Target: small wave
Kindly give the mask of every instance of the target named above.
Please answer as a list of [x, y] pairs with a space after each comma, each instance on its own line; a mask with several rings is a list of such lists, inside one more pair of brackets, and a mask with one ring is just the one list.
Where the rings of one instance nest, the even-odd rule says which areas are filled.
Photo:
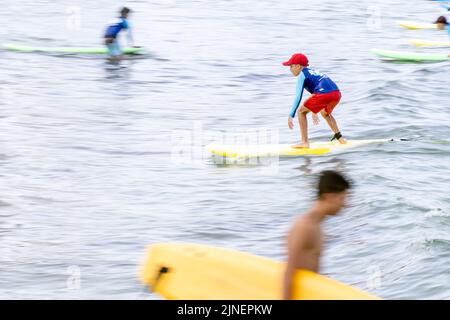
[[279, 79], [279, 76], [277, 75], [262, 74], [254, 73], [251, 73], [247, 74], [235, 77], [235, 79], [242, 81], [252, 81], [257, 80], [261, 81], [271, 79]]
[[425, 213], [425, 218], [440, 217], [450, 217], [450, 213], [440, 208], [434, 208]]
[[12, 204], [4, 201], [0, 200], [0, 207], [8, 207], [12, 206]]
[[423, 242], [426, 249], [439, 249], [450, 250], [450, 239], [428, 239]]

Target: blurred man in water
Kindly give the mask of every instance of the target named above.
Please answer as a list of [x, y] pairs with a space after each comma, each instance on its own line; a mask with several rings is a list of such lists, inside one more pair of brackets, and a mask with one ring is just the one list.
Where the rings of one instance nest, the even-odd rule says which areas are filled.
[[321, 222], [328, 216], [333, 216], [339, 213], [340, 210], [346, 206], [346, 201], [350, 184], [341, 174], [333, 171], [325, 171], [321, 173], [318, 184], [317, 198], [311, 209], [310, 209], [303, 215], [297, 218], [287, 237], [287, 249], [288, 257], [283, 282], [283, 299], [291, 299], [292, 295], [294, 275], [298, 269], [308, 270], [317, 273], [319, 272], [320, 258], [323, 245], [323, 236]]

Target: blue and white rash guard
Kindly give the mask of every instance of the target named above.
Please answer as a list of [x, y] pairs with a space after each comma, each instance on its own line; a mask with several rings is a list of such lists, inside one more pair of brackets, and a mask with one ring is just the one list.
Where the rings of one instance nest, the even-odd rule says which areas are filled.
[[112, 23], [107, 29], [105, 33], [105, 38], [111, 38], [116, 39], [117, 35], [123, 30], [127, 30], [128, 37], [128, 41], [131, 43], [133, 41], [132, 37], [131, 28], [129, 24], [127, 19], [120, 17], [112, 22]]
[[306, 89], [309, 93], [314, 94], [320, 94], [327, 93], [338, 90], [340, 89], [337, 86], [327, 75], [306, 67], [304, 67], [298, 78], [296, 90], [296, 95], [293, 103], [291, 108], [290, 117], [294, 118], [297, 110], [300, 105], [304, 89]]

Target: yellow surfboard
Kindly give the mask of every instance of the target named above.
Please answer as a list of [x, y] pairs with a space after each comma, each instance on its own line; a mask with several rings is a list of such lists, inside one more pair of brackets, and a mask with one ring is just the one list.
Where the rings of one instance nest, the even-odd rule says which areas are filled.
[[411, 30], [426, 29], [436, 29], [437, 31], [437, 25], [432, 23], [420, 23], [409, 21], [397, 21], [398, 24], [403, 27]]
[[332, 152], [341, 151], [369, 144], [389, 141], [389, 139], [374, 139], [372, 140], [350, 140], [345, 144], [341, 144], [337, 141], [315, 142], [310, 143], [310, 148], [293, 148], [291, 144], [272, 144], [250, 145], [236, 145], [218, 144], [216, 143], [207, 145], [206, 149], [213, 154], [224, 157], [235, 158], [273, 157], [284, 157], [310, 155], [323, 155]]
[[412, 39], [408, 42], [411, 44], [418, 47], [450, 47], [450, 41], [435, 41], [416, 39]]
[[[265, 258], [223, 248], [196, 244], [176, 243], [162, 243], [149, 246], [147, 256], [142, 268], [140, 276], [141, 281], [153, 291], [167, 299], [198, 300], [277, 300], [282, 298], [282, 282], [285, 264]], [[319, 300], [364, 300], [381, 299], [368, 293], [318, 274], [303, 270], [300, 270], [295, 274], [292, 299]]]

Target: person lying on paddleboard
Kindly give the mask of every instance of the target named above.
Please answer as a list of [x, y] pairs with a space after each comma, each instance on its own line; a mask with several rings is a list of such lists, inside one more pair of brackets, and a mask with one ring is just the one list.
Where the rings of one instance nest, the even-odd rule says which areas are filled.
[[437, 24], [437, 28], [440, 30], [445, 30], [449, 33], [448, 34], [450, 38], [450, 23], [448, 23], [447, 18], [445, 16], [441, 16], [436, 20], [435, 24]]
[[321, 225], [322, 221], [328, 216], [333, 216], [346, 206], [346, 201], [350, 187], [350, 182], [339, 173], [332, 171], [325, 171], [320, 174], [318, 185], [318, 194], [317, 199], [312, 208], [303, 215], [297, 218], [287, 236], [287, 263], [285, 269], [283, 281], [283, 290], [282, 295], [283, 299], [291, 299], [292, 285], [295, 273], [298, 269], [302, 269], [318, 273], [323, 243], [323, 237]]
[[131, 11], [128, 7], [123, 7], [120, 12], [120, 17], [112, 22], [107, 28], [104, 37], [106, 47], [107, 45], [110, 60], [115, 61], [119, 61], [123, 59], [123, 54], [117, 38], [118, 34], [123, 30], [127, 30], [128, 44], [133, 47], [133, 38], [130, 26], [128, 20]]
[[[346, 142], [339, 130], [335, 119], [331, 114], [333, 110], [339, 102], [341, 98], [341, 94], [339, 89], [335, 83], [326, 75], [312, 69], [308, 68], [309, 63], [307, 57], [300, 53], [295, 53], [288, 61], [281, 63], [285, 66], [290, 66], [290, 70], [294, 76], [298, 78], [296, 90], [296, 95], [288, 119], [288, 126], [292, 131], [293, 127], [293, 120], [297, 111], [301, 137], [301, 143], [292, 146], [298, 148], [309, 148], [307, 121], [307, 113], [312, 112], [313, 122], [316, 126], [319, 122], [317, 113], [320, 113], [327, 122], [334, 134], [331, 140], [337, 139], [340, 143], [345, 144]], [[312, 94], [303, 104], [300, 105], [304, 88]]]

